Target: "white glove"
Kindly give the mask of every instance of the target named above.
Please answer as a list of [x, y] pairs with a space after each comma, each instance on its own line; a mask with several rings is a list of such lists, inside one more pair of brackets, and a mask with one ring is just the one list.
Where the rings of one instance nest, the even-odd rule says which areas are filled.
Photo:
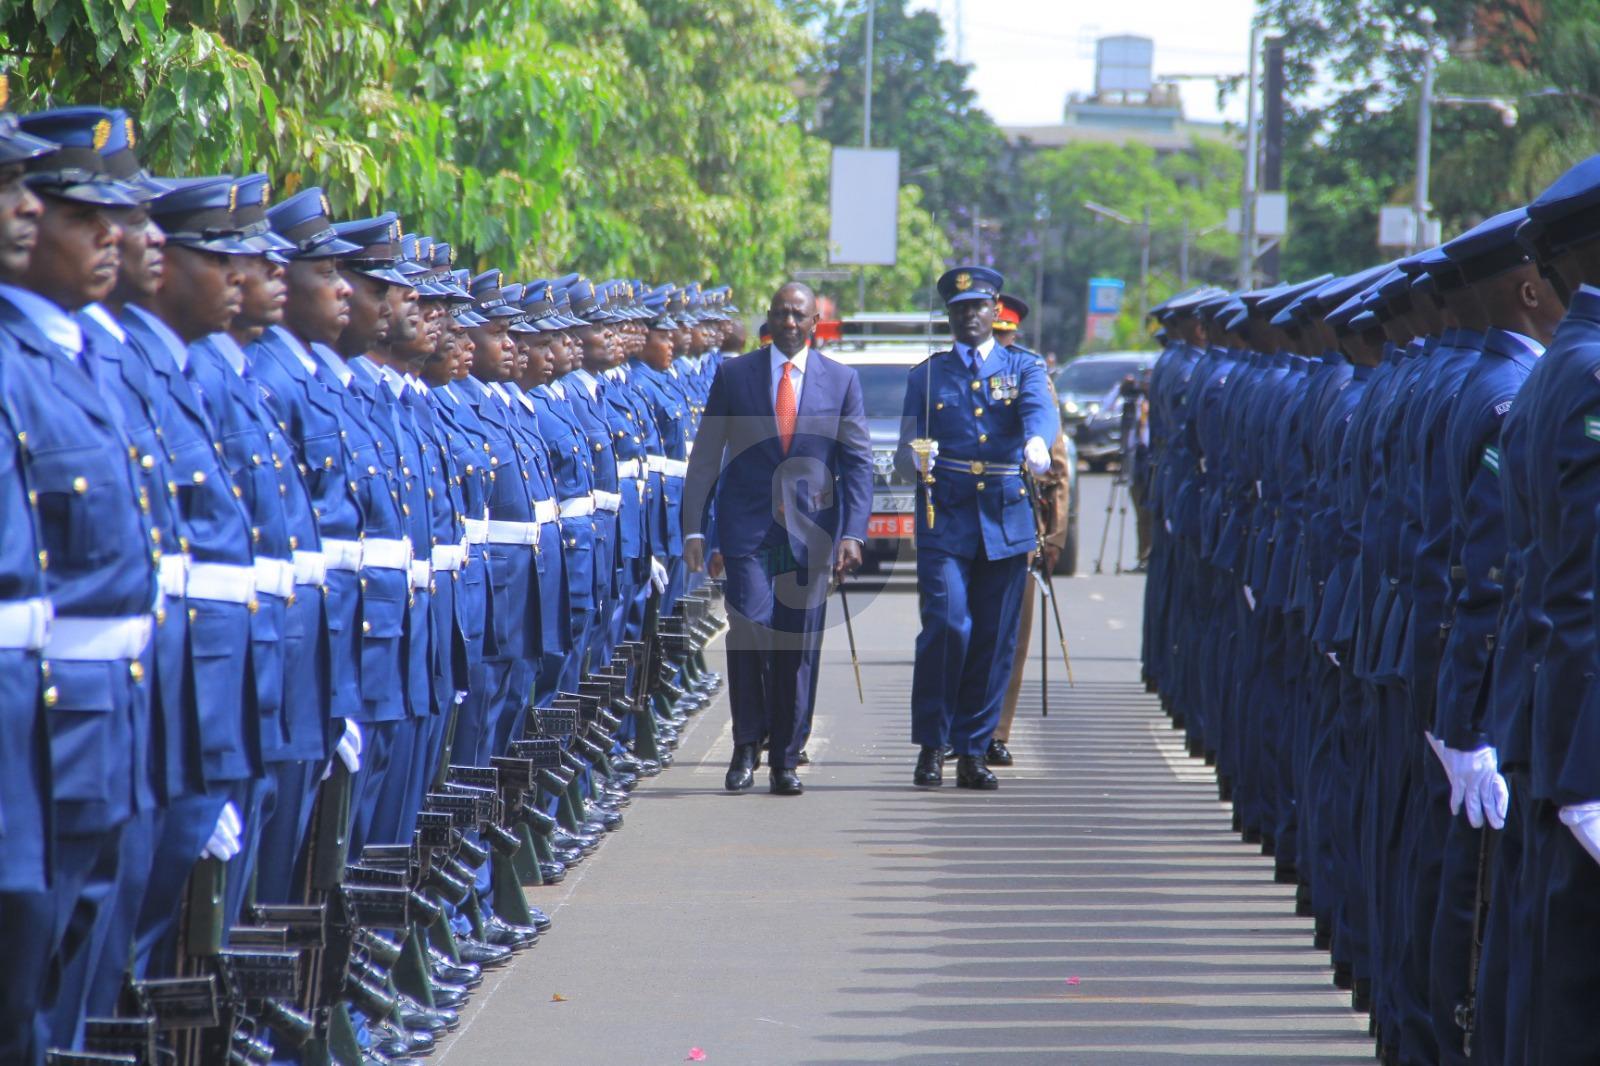
[[[335, 754], [351, 774], [359, 772], [361, 765], [360, 757], [363, 746], [363, 739], [360, 729], [354, 721], [346, 719], [344, 723], [344, 733], [336, 743]], [[325, 781], [331, 777], [334, 764], [331, 759], [321, 779]]]
[[231, 801], [226, 803], [219, 816], [215, 827], [202, 852], [202, 858], [213, 858], [225, 862], [229, 861], [241, 851], [241, 843], [242, 821], [235, 805]]
[[1469, 823], [1473, 828], [1482, 828], [1485, 812], [1483, 785], [1485, 777], [1498, 776], [1497, 754], [1493, 748], [1486, 746], [1468, 751], [1462, 751], [1446, 747], [1444, 751], [1450, 765], [1454, 768], [1451, 778], [1450, 810], [1452, 815], [1460, 814], [1464, 801]]
[[1052, 465], [1048, 446], [1042, 438], [1035, 436], [1028, 440], [1025, 447], [1024, 456], [1026, 464], [1030, 472], [1036, 476], [1046, 474]]
[[[1428, 745], [1440, 762], [1451, 783], [1453, 797], [1456, 789], [1455, 781], [1456, 768], [1447, 748], [1429, 731], [1425, 731], [1424, 735]], [[1452, 807], [1453, 813], [1456, 808]]]
[[664, 595], [668, 585], [668, 571], [653, 555], [650, 560], [650, 581], [656, 593]]
[[[1485, 776], [1479, 782], [1479, 802], [1484, 816], [1492, 827], [1498, 830], [1504, 828], [1509, 804], [1509, 789], [1505, 778], [1500, 773], [1496, 772]], [[1469, 819], [1471, 809], [1469, 804]]]
[[1256, 608], [1256, 600], [1252, 589], [1247, 585], [1242, 585], [1241, 588], [1248, 607], [1253, 612]]
[[1559, 816], [1563, 824], [1567, 826], [1584, 848], [1596, 862], [1600, 862], [1600, 801], [1566, 806], [1560, 809]]
[[359, 772], [361, 765], [360, 755], [363, 749], [363, 738], [358, 726], [354, 721], [346, 719], [344, 733], [336, 745], [336, 753], [351, 774]]

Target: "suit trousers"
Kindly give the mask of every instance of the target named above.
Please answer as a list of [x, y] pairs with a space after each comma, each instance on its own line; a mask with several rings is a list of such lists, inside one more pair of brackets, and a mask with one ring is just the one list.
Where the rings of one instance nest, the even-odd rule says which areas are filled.
[[982, 757], [998, 725], [1005, 692], [1011, 675], [1021, 601], [1025, 591], [1027, 555], [1023, 553], [1000, 559], [958, 556], [932, 548], [921, 548], [917, 560], [921, 630], [917, 639], [912, 694], [912, 742], [924, 748], [950, 744], [958, 755]]
[[725, 557], [726, 579], [724, 593], [730, 626], [726, 647], [735, 744], [757, 744], [767, 737], [770, 766], [774, 769], [793, 769], [809, 731], [819, 666], [829, 578], [827, 570], [769, 575], [765, 554]]

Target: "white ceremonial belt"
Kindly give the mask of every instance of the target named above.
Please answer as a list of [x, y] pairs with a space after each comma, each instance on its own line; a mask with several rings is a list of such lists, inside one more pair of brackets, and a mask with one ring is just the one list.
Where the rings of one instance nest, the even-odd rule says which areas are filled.
[[581, 517], [591, 515], [595, 512], [595, 499], [591, 496], [581, 496], [567, 499], [560, 502], [559, 507], [559, 516], [564, 518]]
[[292, 595], [295, 582], [295, 570], [292, 560], [267, 557], [256, 557], [254, 566], [257, 592], [276, 596], [283, 600]]
[[532, 545], [537, 543], [539, 536], [537, 522], [521, 522], [491, 520], [487, 521], [487, 543], [503, 545]]
[[294, 550], [293, 557], [294, 581], [296, 585], [321, 585], [325, 583], [326, 577], [327, 561], [323, 552]]
[[488, 519], [463, 518], [464, 526], [468, 543], [475, 544], [484, 544], [488, 538]]
[[636, 479], [641, 476], [640, 467], [640, 461], [636, 458], [618, 462], [617, 473], [619, 479], [627, 478]]
[[257, 584], [257, 570], [255, 566], [197, 562], [191, 562], [188, 568], [187, 593], [189, 598], [247, 605], [255, 596]]
[[543, 524], [555, 522], [562, 512], [560, 505], [553, 497], [534, 501], [534, 514], [536, 522]]
[[51, 602], [43, 597], [0, 603], [0, 648], [18, 650], [39, 650], [46, 647], [50, 634], [53, 609]]
[[620, 509], [621, 501], [621, 494], [596, 489], [593, 493], [594, 505], [597, 510], [609, 513], [615, 513]]
[[435, 546], [432, 550], [431, 557], [432, 566], [434, 571], [452, 572], [459, 571], [464, 564], [466, 556], [466, 544], [452, 545], [448, 544]]
[[686, 461], [672, 459], [664, 455], [652, 455], [647, 458], [650, 471], [659, 473], [666, 477], [683, 478], [686, 474], [688, 465]]
[[158, 564], [158, 585], [163, 596], [167, 598], [176, 599], [182, 598], [186, 595], [189, 559], [186, 555], [179, 553], [161, 555]]
[[361, 542], [353, 540], [322, 538], [322, 553], [327, 570], [357, 571], [361, 567], [363, 555]]
[[430, 561], [425, 559], [418, 560], [414, 558], [409, 565], [411, 588], [416, 589], [426, 589], [431, 585], [432, 573]]
[[408, 538], [395, 539], [383, 538], [364, 538], [362, 542], [362, 566], [370, 568], [408, 571], [412, 558], [412, 545]]
[[58, 617], [53, 620], [48, 638], [42, 650], [45, 658], [69, 661], [118, 661], [138, 658], [149, 644], [153, 628], [153, 616], [149, 614], [120, 617]]

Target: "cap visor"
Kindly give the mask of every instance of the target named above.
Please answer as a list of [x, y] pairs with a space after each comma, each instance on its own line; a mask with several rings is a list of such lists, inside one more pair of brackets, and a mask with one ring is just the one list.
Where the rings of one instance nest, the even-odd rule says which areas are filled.
[[131, 187], [119, 182], [103, 182], [64, 184], [54, 184], [48, 174], [38, 174], [25, 177], [26, 184], [36, 192], [64, 201], [94, 206], [118, 208], [129, 208], [141, 206], [146, 199]]

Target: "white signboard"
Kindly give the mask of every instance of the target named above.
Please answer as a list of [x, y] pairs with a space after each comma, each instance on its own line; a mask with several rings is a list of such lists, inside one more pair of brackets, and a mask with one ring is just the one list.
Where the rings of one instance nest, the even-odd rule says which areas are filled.
[[1255, 231], [1257, 237], [1265, 238], [1282, 237], [1287, 234], [1288, 211], [1287, 196], [1281, 192], [1258, 192], [1256, 196], [1255, 215]]
[[1379, 222], [1378, 244], [1380, 248], [1408, 248], [1413, 246], [1414, 223], [1415, 213], [1410, 206], [1385, 206], [1380, 209]]
[[894, 149], [870, 149], [833, 147], [830, 192], [831, 212], [829, 262], [833, 264], [864, 265], [895, 265], [897, 258], [899, 178], [899, 151]]

